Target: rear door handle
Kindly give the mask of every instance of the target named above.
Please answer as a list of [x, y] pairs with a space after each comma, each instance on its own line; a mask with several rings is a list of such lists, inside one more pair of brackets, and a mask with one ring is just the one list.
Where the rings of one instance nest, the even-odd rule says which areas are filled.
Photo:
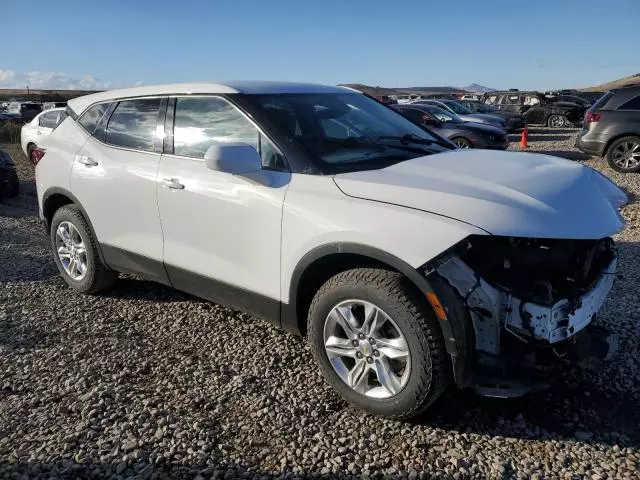
[[77, 161], [82, 164], [88, 167], [98, 166], [98, 162], [93, 159], [92, 158], [87, 156], [80, 155], [78, 156], [77, 157]]
[[178, 179], [172, 178], [163, 178], [160, 183], [164, 186], [171, 189], [178, 189], [180, 190], [185, 188], [186, 187], [177, 180]]

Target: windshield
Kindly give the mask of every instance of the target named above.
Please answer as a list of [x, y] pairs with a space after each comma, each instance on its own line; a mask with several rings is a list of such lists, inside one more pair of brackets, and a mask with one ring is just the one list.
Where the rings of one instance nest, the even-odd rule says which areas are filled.
[[376, 101], [358, 93], [323, 93], [319, 94], [287, 94], [249, 95], [266, 114], [269, 120], [290, 138], [324, 164], [340, 171], [379, 168], [383, 168], [397, 162], [450, 149], [445, 141], [406, 119], [401, 115]]
[[459, 115], [462, 114], [469, 114], [473, 113], [473, 112], [463, 105], [456, 101], [452, 100], [440, 100], [444, 103], [454, 112]]
[[453, 123], [464, 123], [464, 121], [459, 117], [457, 115], [438, 107], [433, 106], [429, 106], [427, 109], [428, 113], [435, 117], [441, 122], [448, 123], [448, 122]]

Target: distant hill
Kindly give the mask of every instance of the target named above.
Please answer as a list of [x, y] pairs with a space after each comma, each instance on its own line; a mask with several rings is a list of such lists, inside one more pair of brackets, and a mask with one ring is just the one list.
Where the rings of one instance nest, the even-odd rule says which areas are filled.
[[488, 87], [473, 83], [473, 84], [463, 87], [463, 89], [469, 91], [477, 93], [486, 93], [490, 92], [495, 91], [495, 89]]
[[362, 84], [354, 83], [348, 84], [341, 84], [338, 86], [342, 86], [352, 88], [372, 96], [382, 96], [395, 95], [399, 93], [397, 90], [393, 89], [376, 86], [370, 86]]
[[636, 85], [640, 85], [640, 73], [638, 73], [633, 75], [616, 80], [607, 83], [596, 85], [591, 87], [580, 89], [585, 92], [594, 91], [604, 91], [616, 88], [627, 86]]
[[457, 87], [447, 86], [433, 86], [429, 87], [398, 87], [394, 90], [409, 92], [434, 93], [444, 93], [448, 94], [455, 93], [463, 91], [463, 89]]

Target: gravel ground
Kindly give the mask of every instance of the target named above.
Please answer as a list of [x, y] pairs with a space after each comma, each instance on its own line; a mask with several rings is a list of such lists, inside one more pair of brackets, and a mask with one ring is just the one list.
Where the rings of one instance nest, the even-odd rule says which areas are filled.
[[640, 478], [640, 399], [637, 319], [640, 309], [634, 286], [640, 270], [638, 204], [634, 197], [640, 192], [640, 176], [615, 174], [601, 160], [590, 160], [572, 147], [576, 130], [530, 130], [530, 151], [543, 151], [581, 161], [604, 171], [635, 199], [624, 211], [629, 226], [618, 236], [622, 280], [618, 280], [599, 320], [622, 335], [620, 357], [597, 375], [559, 364], [550, 391], [514, 400], [487, 399], [453, 390], [417, 421], [406, 423], [372, 417], [348, 407], [323, 383], [304, 342], [251, 317], [133, 277], [123, 277], [112, 291], [94, 298], [73, 293], [58, 276], [37, 218], [32, 168], [14, 146], [24, 190], [20, 197], [0, 206], [0, 478], [248, 478], [324, 476], [439, 478]]

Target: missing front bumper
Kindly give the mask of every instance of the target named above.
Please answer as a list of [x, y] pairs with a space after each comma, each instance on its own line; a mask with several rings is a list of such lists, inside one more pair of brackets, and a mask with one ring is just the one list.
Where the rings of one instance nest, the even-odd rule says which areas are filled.
[[455, 255], [439, 265], [434, 272], [456, 293], [457, 302], [461, 303], [468, 314], [473, 333], [469, 339], [472, 344], [473, 355], [469, 356], [470, 364], [464, 379], [456, 379], [459, 386], [472, 388], [482, 395], [500, 397], [513, 397], [544, 388], [547, 384], [540, 374], [549, 362], [568, 361], [576, 363], [585, 368], [598, 369], [616, 354], [618, 336], [592, 324], [612, 287], [617, 264], [615, 256], [594, 282], [589, 290], [575, 299], [561, 299], [546, 305], [524, 301], [516, 297], [507, 289], [494, 287]]

